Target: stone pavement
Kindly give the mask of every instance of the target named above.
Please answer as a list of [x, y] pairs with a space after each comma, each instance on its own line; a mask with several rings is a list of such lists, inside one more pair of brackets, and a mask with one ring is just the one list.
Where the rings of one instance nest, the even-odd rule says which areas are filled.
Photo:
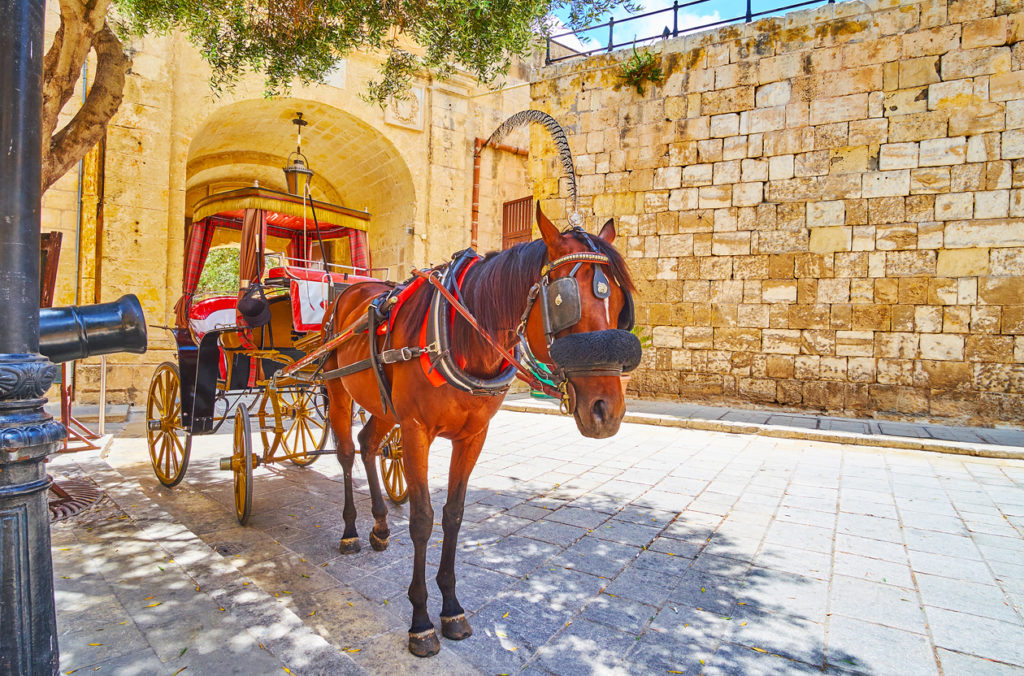
[[[971, 455], [1024, 459], [1024, 429], [1016, 427], [1003, 428], [955, 426], [917, 421], [906, 422], [821, 415], [806, 413], [706, 405], [664, 400], [631, 400], [627, 402], [626, 421], [705, 430], [751, 434], [913, 450], [924, 450]], [[534, 397], [527, 394], [514, 394], [507, 397], [503, 407], [507, 410], [558, 414], [558, 403], [548, 396]]]
[[[260, 467], [254, 482], [254, 516], [246, 528], [234, 521], [230, 475], [217, 469], [217, 459], [230, 453], [230, 435], [196, 437], [186, 479], [176, 489], [161, 488], [152, 475], [139, 423], [127, 426], [103, 460], [97, 452], [60, 456], [51, 464], [54, 475], [87, 473], [110, 495], [98, 510], [53, 527], [62, 672], [166, 673], [293, 673], [766, 674], [771, 673], [1024, 674], [1024, 462], [626, 423], [616, 438], [585, 440], [568, 418], [502, 410], [495, 419], [471, 484], [456, 571], [459, 595], [476, 633], [462, 643], [443, 640], [439, 656], [420, 661], [405, 652], [411, 556], [405, 506], [391, 506], [392, 544], [383, 554], [371, 551], [365, 539], [372, 523], [361, 469], [356, 471], [362, 553], [339, 556], [342, 495], [338, 464], [328, 457], [309, 467]], [[435, 514], [440, 515], [450, 446], [439, 440], [432, 451], [431, 477]], [[427, 555], [431, 579], [440, 553], [438, 527]], [[434, 622], [441, 603], [435, 584], [428, 580]]]

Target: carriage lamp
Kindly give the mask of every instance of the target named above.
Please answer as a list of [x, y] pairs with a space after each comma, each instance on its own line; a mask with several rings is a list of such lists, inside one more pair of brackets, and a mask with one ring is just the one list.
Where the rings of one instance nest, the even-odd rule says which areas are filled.
[[291, 122], [297, 126], [297, 144], [296, 151], [290, 153], [287, 159], [288, 165], [283, 168], [287, 184], [287, 189], [290, 194], [298, 196], [306, 194], [306, 190], [313, 173], [308, 167], [308, 161], [301, 149], [301, 137], [302, 127], [307, 126], [308, 122], [303, 119], [303, 113], [298, 112], [296, 117]]

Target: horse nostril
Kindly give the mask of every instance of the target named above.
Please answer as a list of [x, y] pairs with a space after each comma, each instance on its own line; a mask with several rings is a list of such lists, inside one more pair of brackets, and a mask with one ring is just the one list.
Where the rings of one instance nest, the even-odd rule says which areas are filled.
[[605, 401], [600, 399], [595, 401], [592, 407], [592, 417], [599, 423], [605, 423], [608, 411]]

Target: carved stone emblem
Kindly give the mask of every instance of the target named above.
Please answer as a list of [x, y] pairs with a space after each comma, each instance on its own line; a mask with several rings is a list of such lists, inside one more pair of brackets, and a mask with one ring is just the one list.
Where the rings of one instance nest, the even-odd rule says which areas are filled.
[[391, 99], [385, 111], [385, 122], [392, 125], [420, 131], [423, 127], [423, 117], [425, 93], [423, 87], [414, 86], [410, 90], [406, 99]]

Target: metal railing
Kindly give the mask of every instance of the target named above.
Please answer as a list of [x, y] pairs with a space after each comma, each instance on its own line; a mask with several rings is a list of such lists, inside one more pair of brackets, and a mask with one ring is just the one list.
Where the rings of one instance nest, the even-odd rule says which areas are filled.
[[[698, 25], [685, 25], [680, 28], [679, 15], [680, 10], [702, 5], [707, 6], [716, 3], [720, 4], [722, 0], [692, 0], [685, 2], [674, 1], [672, 6], [619, 19], [612, 19], [605, 23], [551, 35], [546, 40], [546, 63], [549, 64], [569, 59], [588, 56], [659, 39], [666, 39], [738, 22], [748, 23], [763, 17], [813, 5], [834, 4], [835, 0], [808, 0], [756, 10], [753, 5], [754, 0], [745, 0], [746, 10], [744, 14], [729, 18], [725, 18]], [[670, 13], [671, 17], [660, 34], [641, 37], [635, 35], [629, 39], [619, 42], [615, 42], [615, 28], [619, 27], [621, 36], [622, 26], [630, 22]], [[558, 40], [569, 36], [573, 37], [583, 45], [596, 42], [596, 47], [579, 51]], [[551, 50], [553, 42], [560, 48], [571, 53], [552, 56]], [[595, 40], [587, 35], [593, 33], [600, 35], [602, 29], [607, 29], [607, 36], [602, 40]]]

